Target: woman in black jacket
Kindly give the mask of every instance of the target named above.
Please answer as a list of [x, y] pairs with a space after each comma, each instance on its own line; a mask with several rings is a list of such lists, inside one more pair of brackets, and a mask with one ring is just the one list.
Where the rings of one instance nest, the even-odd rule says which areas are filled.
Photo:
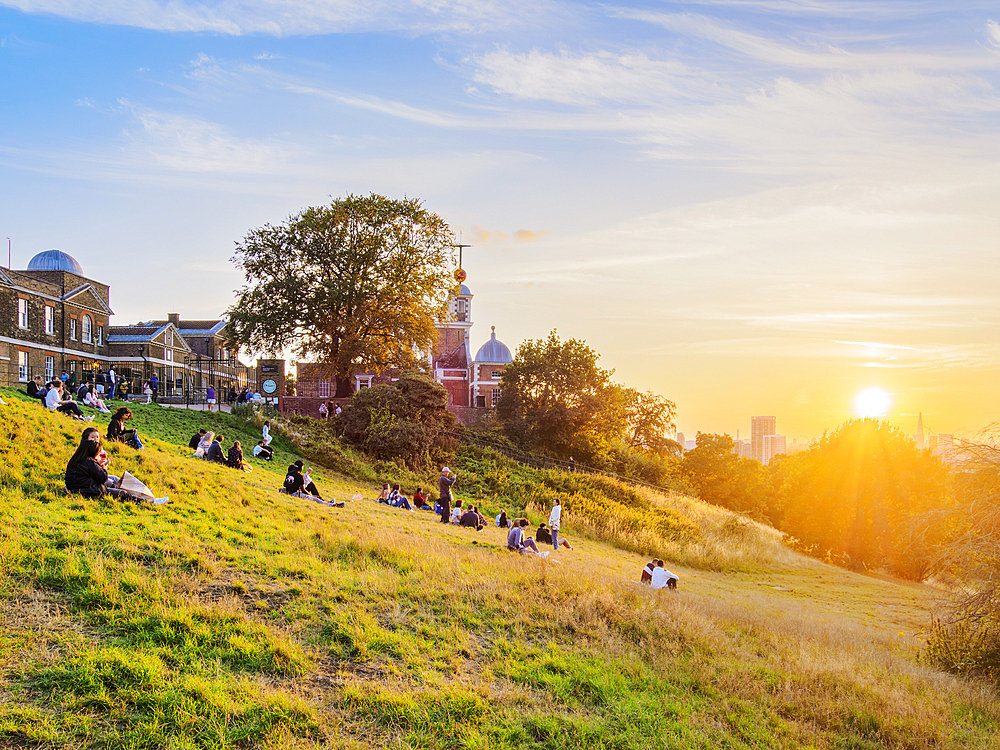
[[126, 407], [121, 407], [114, 414], [108, 426], [107, 436], [109, 440], [126, 443], [141, 450], [143, 447], [135, 429], [125, 429], [125, 422], [133, 418], [133, 413]]
[[97, 458], [101, 448], [99, 443], [85, 437], [69, 461], [66, 469], [65, 482], [68, 491], [78, 493], [87, 497], [98, 497], [107, 494], [120, 499], [137, 501], [138, 500], [119, 488], [106, 486], [108, 478], [107, 472], [98, 462]]

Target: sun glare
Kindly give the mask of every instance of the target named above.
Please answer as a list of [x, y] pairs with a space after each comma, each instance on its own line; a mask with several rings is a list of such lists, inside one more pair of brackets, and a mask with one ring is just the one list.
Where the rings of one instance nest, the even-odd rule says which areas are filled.
[[855, 399], [855, 410], [863, 417], [883, 417], [887, 414], [891, 401], [889, 394], [877, 387], [872, 387], [858, 393]]

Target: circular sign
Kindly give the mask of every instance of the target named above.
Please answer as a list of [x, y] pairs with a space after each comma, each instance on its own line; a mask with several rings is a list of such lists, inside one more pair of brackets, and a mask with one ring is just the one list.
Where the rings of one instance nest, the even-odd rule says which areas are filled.
[[264, 392], [268, 394], [273, 394], [277, 389], [277, 384], [275, 380], [268, 378], [263, 381], [261, 385]]
[[459, 283], [464, 282], [467, 278], [467, 273], [461, 268], [455, 269], [454, 276], [455, 280], [459, 282]]

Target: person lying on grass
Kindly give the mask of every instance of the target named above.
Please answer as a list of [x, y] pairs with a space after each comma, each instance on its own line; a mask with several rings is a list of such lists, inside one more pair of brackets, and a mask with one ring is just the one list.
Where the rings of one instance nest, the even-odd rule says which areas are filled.
[[[534, 540], [524, 534], [524, 529], [529, 525], [527, 519], [524, 518], [514, 519], [511, 530], [508, 535], [507, 544], [508, 551], [516, 551], [523, 554], [531, 554], [540, 555], [539, 551]], [[547, 551], [544, 555], [548, 555]]]
[[[109, 486], [109, 476], [98, 457], [103, 453], [99, 434], [96, 430], [92, 433], [85, 433], [78, 448], [68, 462], [65, 477], [65, 484], [68, 491], [80, 494], [86, 497], [99, 497], [107, 495], [123, 500], [142, 503], [143, 499], [132, 495], [119, 487], [121, 480], [119, 479]], [[167, 501], [166, 497], [151, 500], [157, 504], [161, 504]], [[104, 453], [103, 460], [107, 466], [107, 457]]]
[[121, 407], [115, 413], [109, 423], [107, 434], [109, 440], [125, 443], [142, 450], [143, 446], [135, 429], [126, 429], [125, 423], [133, 418], [133, 413], [126, 407]]

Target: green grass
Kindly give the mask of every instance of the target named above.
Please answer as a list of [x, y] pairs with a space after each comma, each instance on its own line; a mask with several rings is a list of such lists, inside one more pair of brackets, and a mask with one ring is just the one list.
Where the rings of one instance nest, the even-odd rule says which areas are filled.
[[[336, 510], [275, 493], [286, 465], [297, 455], [285, 433], [275, 438], [280, 458], [247, 474], [189, 458], [187, 440], [201, 425], [253, 445], [257, 427], [228, 416], [137, 405], [135, 422], [148, 448], [109, 447], [113, 470], [128, 470], [172, 499], [165, 507], [140, 506], [65, 494], [61, 475], [83, 426], [0, 389], [0, 496], [0, 746], [78, 748], [388, 747], [393, 748], [998, 748], [1000, 717], [991, 689], [935, 671], [917, 659], [934, 592], [925, 587], [851, 574], [796, 555], [757, 530], [687, 499], [654, 496], [557, 474], [534, 476], [488, 462], [476, 470], [469, 462], [460, 476], [460, 494], [490, 509], [520, 496], [534, 516], [556, 491], [597, 512], [608, 501], [671, 520], [682, 588], [675, 596], [631, 584], [644, 560], [624, 545], [600, 542], [610, 531], [573, 520], [566, 532], [577, 547], [543, 561], [508, 554], [499, 529], [476, 533], [435, 523], [430, 513], [405, 513], [364, 500]], [[423, 479], [374, 465], [343, 448], [339, 465], [362, 479], [318, 469], [321, 490], [339, 500], [358, 492], [373, 497], [373, 478]], [[725, 540], [745, 547], [737, 564], [711, 564]], [[746, 536], [760, 536], [752, 549], [762, 564], [753, 567]]]

